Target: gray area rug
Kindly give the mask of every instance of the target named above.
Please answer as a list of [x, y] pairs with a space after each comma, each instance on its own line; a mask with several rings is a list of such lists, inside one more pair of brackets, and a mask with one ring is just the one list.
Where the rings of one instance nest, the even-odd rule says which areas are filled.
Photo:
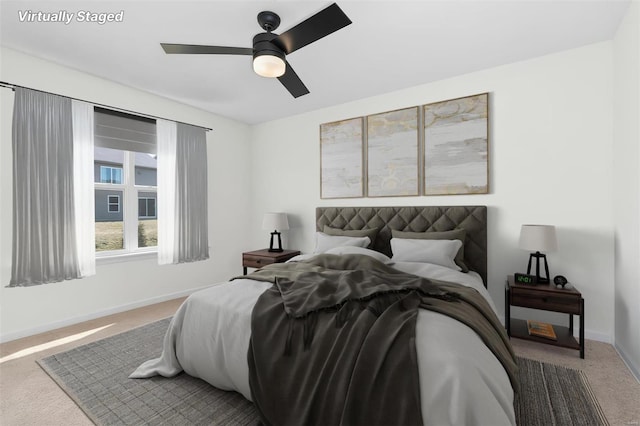
[[[197, 424], [220, 425], [257, 425], [259, 419], [253, 405], [237, 393], [218, 390], [205, 382], [182, 373], [173, 378], [128, 379], [128, 375], [143, 362], [160, 355], [162, 340], [170, 322], [169, 318], [41, 359], [38, 363], [78, 405], [95, 424], [102, 425], [178, 425]], [[516, 419], [519, 425], [604, 425], [608, 424], [582, 372], [519, 357], [521, 389], [515, 400]]]

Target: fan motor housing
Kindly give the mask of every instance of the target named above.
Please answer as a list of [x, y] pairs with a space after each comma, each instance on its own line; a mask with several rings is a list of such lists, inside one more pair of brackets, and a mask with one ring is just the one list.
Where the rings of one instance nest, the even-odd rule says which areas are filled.
[[277, 37], [277, 35], [272, 33], [267, 32], [265, 33], [260, 33], [255, 35], [253, 39], [253, 58], [264, 55], [272, 55], [281, 58], [284, 62], [285, 58], [285, 53], [270, 41]]
[[269, 11], [263, 11], [258, 14], [257, 19], [259, 24], [261, 28], [268, 32], [274, 31], [280, 24], [280, 17], [276, 13]]

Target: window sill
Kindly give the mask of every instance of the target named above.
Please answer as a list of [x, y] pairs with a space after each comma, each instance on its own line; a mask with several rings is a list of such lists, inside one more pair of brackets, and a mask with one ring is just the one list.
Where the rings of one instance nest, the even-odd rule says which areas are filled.
[[157, 251], [152, 251], [129, 253], [115, 254], [96, 256], [96, 265], [104, 265], [116, 263], [135, 261], [145, 260], [150, 259], [157, 259]]

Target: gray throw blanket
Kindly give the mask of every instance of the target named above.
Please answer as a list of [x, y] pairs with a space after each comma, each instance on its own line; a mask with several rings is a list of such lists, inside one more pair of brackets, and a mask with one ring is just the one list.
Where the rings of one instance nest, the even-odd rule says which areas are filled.
[[249, 379], [253, 399], [266, 425], [335, 424], [351, 425], [396, 424], [423, 424], [415, 346], [415, 326], [419, 307], [439, 312], [457, 319], [473, 328], [503, 364], [516, 390], [517, 364], [503, 328], [488, 304], [475, 290], [458, 285], [419, 277], [396, 270], [368, 256], [356, 255], [341, 256], [321, 255], [304, 262], [270, 265], [244, 278], [273, 282], [273, 286], [259, 297], [252, 314], [252, 334], [248, 353]]

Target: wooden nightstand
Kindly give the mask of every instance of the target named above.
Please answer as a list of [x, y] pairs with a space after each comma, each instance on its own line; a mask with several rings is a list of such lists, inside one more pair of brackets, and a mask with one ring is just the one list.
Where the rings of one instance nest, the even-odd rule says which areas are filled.
[[[581, 358], [584, 358], [584, 301], [580, 292], [573, 288], [568, 289], [556, 288], [554, 284], [530, 285], [514, 283], [514, 278], [511, 274], [507, 279], [505, 290], [505, 326], [509, 336], [579, 350]], [[510, 306], [516, 306], [565, 313], [569, 314], [569, 326], [552, 325], [558, 340], [553, 340], [529, 335], [526, 321], [510, 318]], [[579, 315], [579, 342], [573, 337], [573, 315]]]
[[248, 267], [255, 268], [261, 268], [269, 264], [285, 262], [295, 256], [300, 254], [300, 251], [292, 250], [284, 250], [281, 252], [271, 252], [267, 249], [262, 249], [243, 253], [242, 258], [243, 274], [246, 275]]

